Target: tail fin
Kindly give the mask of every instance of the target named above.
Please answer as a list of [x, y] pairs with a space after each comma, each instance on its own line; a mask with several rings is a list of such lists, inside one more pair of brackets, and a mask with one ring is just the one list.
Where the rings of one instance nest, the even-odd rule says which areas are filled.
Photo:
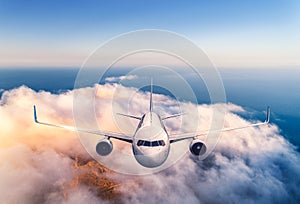
[[150, 86], [150, 112], [154, 111], [153, 110], [153, 104], [152, 100], [153, 90], [153, 80], [151, 77]]

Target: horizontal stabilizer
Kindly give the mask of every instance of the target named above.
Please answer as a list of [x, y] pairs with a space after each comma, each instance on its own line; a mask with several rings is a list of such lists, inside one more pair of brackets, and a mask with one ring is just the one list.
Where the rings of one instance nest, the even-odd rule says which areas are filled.
[[116, 113], [119, 115], [131, 118], [139, 120], [141, 120], [141, 117], [136, 117], [138, 116], [129, 115], [120, 113]]
[[177, 117], [184, 115], [186, 113], [179, 113], [181, 114], [176, 114], [168, 116], [162, 118], [161, 120], [164, 120]]

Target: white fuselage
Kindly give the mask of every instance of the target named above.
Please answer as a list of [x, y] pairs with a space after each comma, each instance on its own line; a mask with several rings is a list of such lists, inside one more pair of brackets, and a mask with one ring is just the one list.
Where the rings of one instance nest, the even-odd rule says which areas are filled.
[[133, 137], [133, 144], [132, 142], [133, 153], [137, 161], [142, 165], [149, 168], [153, 168], [159, 166], [165, 162], [169, 154], [170, 147], [170, 143], [168, 135], [160, 117], [157, 113], [153, 112], [149, 112], [144, 114], [141, 120]]

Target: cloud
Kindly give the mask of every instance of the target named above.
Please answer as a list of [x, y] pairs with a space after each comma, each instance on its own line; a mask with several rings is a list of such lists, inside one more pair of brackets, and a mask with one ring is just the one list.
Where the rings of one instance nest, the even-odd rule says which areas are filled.
[[171, 168], [157, 174], [145, 177], [141, 177], [138, 184], [123, 185], [122, 191], [123, 191], [128, 203], [139, 203], [146, 200], [149, 203], [239, 203], [298, 203], [300, 198], [298, 188], [300, 180], [299, 175], [300, 166], [299, 163], [299, 155], [292, 146], [280, 136], [276, 134], [277, 130], [274, 126], [270, 128], [253, 129], [248, 132], [224, 134], [217, 147], [211, 156], [205, 160], [200, 162], [187, 155]]
[[106, 77], [105, 80], [107, 82], [112, 82], [110, 83], [114, 82], [118, 82], [124, 80], [132, 80], [137, 78], [137, 76], [135, 75], [124, 75], [126, 76], [112, 77]]
[[[205, 161], [199, 161], [188, 153], [170, 168], [156, 174], [145, 176], [127, 176], [114, 173], [102, 167], [89, 156], [81, 145], [75, 133], [53, 128], [39, 126], [33, 123], [32, 104], [38, 105], [38, 115], [48, 121], [73, 125], [72, 101], [74, 91], [69, 91], [65, 93], [53, 94], [43, 91], [36, 92], [24, 86], [19, 88], [4, 92], [0, 101], [0, 200], [6, 203], [79, 203], [87, 202], [92, 203], [102, 202], [143, 203], [235, 203], [299, 203], [300, 197], [298, 189], [300, 182], [300, 157], [294, 146], [281, 136], [278, 129], [275, 125], [223, 133], [213, 153]], [[121, 125], [117, 127], [112, 116], [111, 100], [114, 96], [114, 92], [118, 87], [120, 92], [115, 99], [120, 110], [126, 113], [129, 105], [132, 114], [137, 115], [141, 114], [148, 109], [149, 98], [148, 94], [138, 92], [134, 89], [105, 84], [96, 86], [96, 107], [97, 118], [101, 121], [100, 128], [115, 131], [125, 128]], [[200, 115], [199, 123], [203, 125], [199, 128], [205, 129], [211, 119], [211, 112], [214, 105], [197, 105], [189, 103], [183, 103], [183, 110], [188, 113], [197, 110]], [[251, 123], [235, 114], [235, 112], [246, 112], [242, 107], [232, 104], [227, 104], [229, 112], [225, 118], [225, 126], [238, 126]], [[179, 112], [175, 101], [165, 96], [154, 94], [155, 107], [164, 109], [163, 114]], [[186, 131], [194, 127], [179, 118], [167, 122], [169, 131], [178, 131], [181, 126]], [[93, 93], [94, 88], [86, 88], [79, 90], [87, 96]], [[126, 120], [123, 125], [128, 125], [130, 130], [134, 129], [135, 123], [130, 120]], [[106, 182], [116, 189], [106, 189], [101, 185]], [[136, 95], [127, 104], [126, 95]], [[114, 148], [126, 148], [120, 142]]]
[[[76, 133], [36, 125], [33, 121], [32, 105], [37, 104], [39, 108], [39, 114], [43, 115], [47, 120], [60, 123], [72, 124], [72, 92], [57, 95], [42, 91], [36, 92], [24, 86], [17, 89], [4, 92], [0, 102], [0, 167], [0, 201], [6, 203], [58, 203], [90, 202], [94, 203], [99, 201], [104, 202], [106, 197], [110, 196], [114, 197], [114, 193], [109, 190], [109, 186], [102, 186], [110, 181], [113, 185], [115, 183], [109, 180], [106, 175], [109, 171], [92, 160], [80, 143]], [[86, 93], [90, 90], [86, 88]]]

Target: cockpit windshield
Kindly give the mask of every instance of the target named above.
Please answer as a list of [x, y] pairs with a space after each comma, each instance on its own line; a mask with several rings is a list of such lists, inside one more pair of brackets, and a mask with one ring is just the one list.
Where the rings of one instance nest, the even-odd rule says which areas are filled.
[[165, 142], [162, 140], [156, 141], [152, 141], [138, 140], [137, 145], [138, 146], [146, 146], [150, 147], [161, 146], [165, 146]]

